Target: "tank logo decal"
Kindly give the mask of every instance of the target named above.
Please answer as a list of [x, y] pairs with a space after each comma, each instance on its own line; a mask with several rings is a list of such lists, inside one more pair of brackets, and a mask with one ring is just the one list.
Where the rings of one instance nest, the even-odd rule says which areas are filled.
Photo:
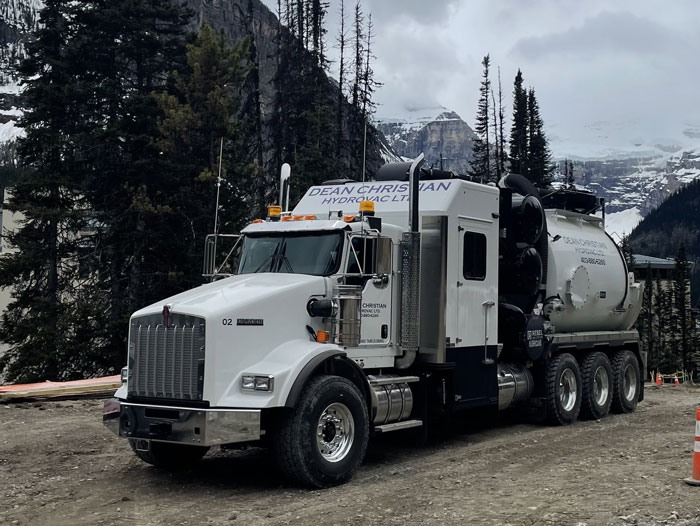
[[254, 319], [242, 318], [238, 318], [236, 324], [239, 326], [263, 326], [264, 319]]
[[[566, 236], [564, 236], [560, 239], [569, 245], [574, 245], [574, 249], [576, 253], [581, 255], [580, 262], [586, 264], [605, 266], [606, 264], [606, 252], [609, 248], [607, 244], [600, 241], [581, 238], [577, 238]], [[594, 257], [587, 257], [589, 256], [596, 256]]]

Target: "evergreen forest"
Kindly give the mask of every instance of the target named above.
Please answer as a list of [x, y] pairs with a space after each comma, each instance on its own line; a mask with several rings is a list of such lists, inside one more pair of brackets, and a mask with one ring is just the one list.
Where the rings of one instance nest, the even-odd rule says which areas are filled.
[[[233, 42], [204, 23], [193, 32], [193, 13], [178, 3], [165, 0], [46, 0], [40, 15], [40, 27], [27, 46], [27, 57], [18, 64], [17, 73], [24, 87], [21, 97], [23, 136], [0, 152], [2, 183], [12, 188], [5, 210], [20, 217], [17, 231], [5, 234], [4, 247], [10, 249], [0, 260], [0, 285], [14, 292], [0, 324], [0, 339], [10, 347], [0, 358], [0, 372], [7, 381], [64, 380], [115, 373], [123, 365], [129, 315], [139, 308], [202, 283], [201, 268], [205, 236], [212, 232], [219, 191], [218, 232], [235, 232], [278, 200], [276, 183], [281, 165], [288, 162], [293, 169], [292, 200], [298, 198], [305, 188], [331, 178], [369, 178], [380, 162], [376, 130], [368, 122], [375, 108], [372, 96], [377, 86], [372, 67], [373, 23], [358, 1], [342, 18], [330, 37], [325, 20], [329, 3], [319, 0], [279, 1], [274, 38], [274, 97], [261, 81], [263, 61], [257, 49], [270, 43], [261, 41], [259, 4], [248, 0], [246, 12], [241, 14], [244, 37]], [[339, 82], [329, 78], [328, 44], [333, 39], [341, 54]]]

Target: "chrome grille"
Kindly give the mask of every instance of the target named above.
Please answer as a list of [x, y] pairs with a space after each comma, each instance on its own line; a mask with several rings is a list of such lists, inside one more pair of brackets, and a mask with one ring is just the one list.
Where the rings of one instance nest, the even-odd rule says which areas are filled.
[[[205, 350], [205, 322], [202, 318], [173, 313], [166, 318], [159, 314], [140, 317], [132, 319], [129, 336], [129, 373], [128, 390], [130, 396], [198, 401], [202, 400]], [[168, 325], [163, 325], [166, 320]]]

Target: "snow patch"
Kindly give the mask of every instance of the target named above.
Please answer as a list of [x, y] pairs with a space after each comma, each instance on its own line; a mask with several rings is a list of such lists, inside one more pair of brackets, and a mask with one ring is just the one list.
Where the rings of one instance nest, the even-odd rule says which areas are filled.
[[630, 234], [633, 229], [640, 223], [643, 217], [638, 207], [634, 207], [617, 212], [607, 214], [605, 218], [605, 231], [618, 241]]
[[393, 125], [400, 128], [404, 132], [408, 132], [418, 130], [430, 123], [440, 120], [458, 120], [459, 116], [455, 113], [442, 106], [433, 106], [435, 107], [415, 108], [403, 108], [385, 115], [374, 117], [375, 124], [380, 125], [382, 124]]

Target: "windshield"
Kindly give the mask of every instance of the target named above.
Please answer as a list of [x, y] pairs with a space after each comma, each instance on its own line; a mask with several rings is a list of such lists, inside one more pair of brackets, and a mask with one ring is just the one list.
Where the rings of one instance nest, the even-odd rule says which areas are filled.
[[292, 233], [279, 233], [262, 235], [246, 236], [244, 241], [239, 268], [239, 274], [266, 272], [291, 273], [324, 276], [330, 275], [338, 271], [342, 248], [343, 232]]

